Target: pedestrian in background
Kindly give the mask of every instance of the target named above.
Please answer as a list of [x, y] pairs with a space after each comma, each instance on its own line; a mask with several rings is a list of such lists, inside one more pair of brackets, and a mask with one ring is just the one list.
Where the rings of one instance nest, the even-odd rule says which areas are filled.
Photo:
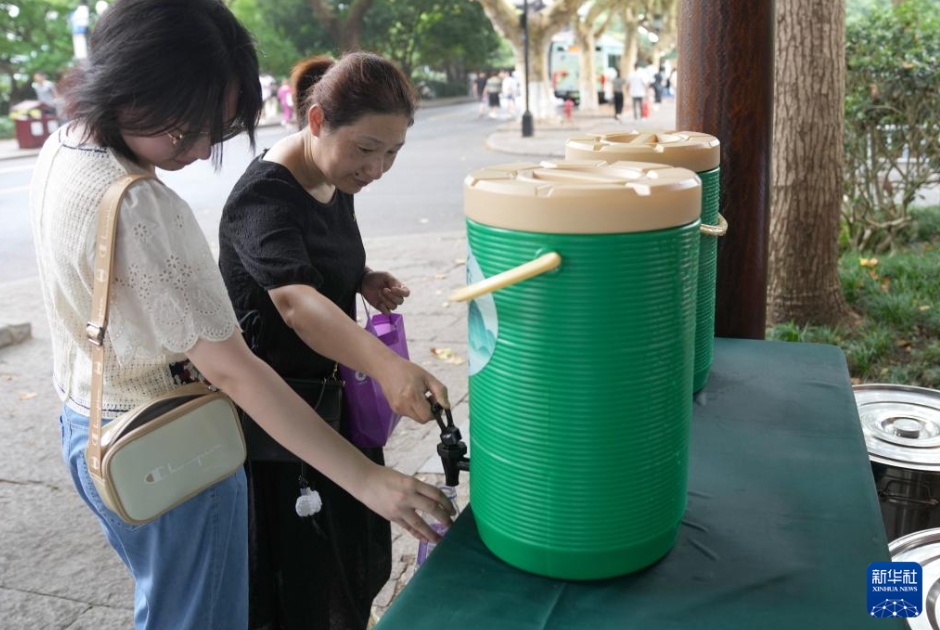
[[[355, 322], [357, 294], [385, 314], [401, 305], [410, 292], [393, 274], [369, 268], [354, 210], [354, 195], [391, 169], [413, 122], [418, 98], [407, 78], [389, 61], [368, 53], [349, 53], [338, 61], [318, 56], [299, 63], [292, 73], [297, 94], [304, 94], [297, 112], [304, 123], [299, 131], [280, 140], [249, 165], [224, 206], [219, 235], [220, 267], [237, 315], [253, 333], [252, 346], [281, 376], [306, 385], [332, 378], [338, 361], [377, 380], [395, 412], [424, 421], [433, 418], [426, 393], [448, 407], [445, 387], [424, 369], [398, 356]], [[298, 461], [249, 461], [250, 553], [250, 628], [366, 629], [373, 601], [391, 573], [390, 525], [316, 470]], [[322, 497], [321, 513], [301, 516], [294, 510], [298, 495], [304, 488], [314, 488]], [[382, 448], [365, 448], [361, 453], [377, 464], [385, 462]]]
[[658, 105], [662, 103], [662, 99], [665, 86], [664, 84], [665, 80], [665, 66], [660, 65], [656, 73], [654, 74], [652, 86], [654, 93], [654, 101], [658, 110]]
[[516, 80], [509, 71], [504, 71], [502, 74], [501, 90], [502, 98], [505, 103], [509, 113], [514, 116], [516, 111], [515, 101], [518, 88], [518, 84]]
[[488, 96], [486, 91], [487, 77], [486, 73], [480, 71], [474, 80], [474, 94], [479, 102], [479, 117], [483, 117], [487, 114], [488, 106]]
[[278, 87], [276, 79], [269, 73], [259, 74], [259, 82], [261, 89], [263, 108], [262, 122], [272, 122], [276, 118], [278, 105], [277, 87]]
[[611, 88], [613, 93], [614, 111], [614, 118], [619, 121], [624, 105], [624, 91], [625, 81], [620, 74], [619, 69], [613, 68], [614, 76], [611, 82]]
[[643, 115], [643, 107], [644, 101], [647, 95], [648, 85], [645, 77], [641, 69], [641, 64], [637, 62], [632, 73], [628, 76], [627, 81], [632, 102], [634, 120], [640, 120]]
[[[134, 617], [137, 630], [234, 630], [248, 627], [247, 487], [241, 470], [144, 525], [129, 525], [104, 505], [90, 476], [85, 456], [89, 432], [92, 367], [86, 325], [92, 311], [98, 206], [110, 185], [129, 173], [155, 174], [156, 170], [177, 171], [212, 156], [219, 165], [223, 141], [246, 131], [251, 145], [261, 102], [257, 57], [249, 34], [219, 0], [117, 0], [103, 13], [91, 35], [88, 59], [61, 83], [71, 123], [51, 135], [38, 157], [31, 184], [30, 209], [42, 293], [51, 330], [53, 383], [64, 404], [59, 420], [63, 454], [75, 487], [134, 580]], [[449, 519], [451, 505], [437, 489], [372, 462], [337, 435], [270, 368], [247, 349], [208, 244], [191, 208], [159, 179], [146, 179], [132, 185], [121, 204], [115, 239], [108, 326], [104, 335], [103, 402], [106, 421], [201, 375], [252, 415], [271, 436], [336, 481], [376, 512], [430, 541], [439, 538], [416, 510]], [[87, 566], [86, 578], [94, 580], [98, 567]]]
[[289, 79], [285, 78], [278, 89], [277, 96], [280, 105], [282, 117], [281, 125], [286, 128], [293, 123], [294, 117], [294, 102], [293, 91], [290, 85]]
[[42, 114], [53, 116], [57, 116], [59, 94], [54, 83], [48, 79], [45, 73], [38, 72], [34, 74], [32, 87], [40, 104], [39, 107]]
[[489, 114], [489, 118], [497, 118], [500, 110], [500, 96], [502, 89], [502, 80], [499, 73], [493, 71], [486, 81], [485, 88], [488, 100]]

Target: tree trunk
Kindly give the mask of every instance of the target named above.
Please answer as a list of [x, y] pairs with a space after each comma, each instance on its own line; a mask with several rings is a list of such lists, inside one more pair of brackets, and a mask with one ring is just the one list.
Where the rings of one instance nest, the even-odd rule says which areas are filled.
[[[551, 40], [557, 30], [533, 29], [530, 25], [529, 32], [529, 71], [530, 111], [536, 119], [547, 119], [555, 116], [555, 99], [552, 84], [548, 77], [548, 57]], [[524, 81], [523, 65], [517, 65], [520, 77]], [[522, 90], [523, 104], [525, 97], [525, 86]]]
[[632, 8], [628, 8], [623, 11], [622, 19], [624, 23], [624, 29], [625, 37], [624, 50], [620, 64], [620, 73], [622, 77], [627, 78], [634, 69], [638, 56], [639, 49], [638, 34], [639, 19], [636, 16]]
[[327, 0], [307, 0], [316, 18], [324, 24], [337, 50], [341, 54], [352, 51], [357, 51], [361, 49], [361, 32], [363, 19], [374, 0], [353, 0], [346, 15], [345, 19], [341, 18]]
[[524, 99], [527, 86], [529, 93], [530, 110], [535, 118], [547, 118], [555, 116], [554, 97], [551, 82], [548, 76], [548, 54], [552, 36], [571, 20], [579, 8], [579, 0], [561, 0], [540, 11], [530, 11], [528, 21], [529, 69], [529, 85], [525, 86], [524, 68], [519, 62], [523, 57], [523, 35], [519, 18], [520, 14], [515, 5], [507, 0], [475, 0], [481, 5], [494, 27], [512, 46], [519, 78], [523, 81], [522, 90]]
[[579, 82], [580, 102], [579, 106], [582, 111], [597, 110], [599, 105], [598, 93], [596, 88], [598, 79], [594, 53], [596, 45], [596, 40], [592, 25], [588, 24], [583, 30], [579, 24], [577, 40], [581, 48], [581, 54], [579, 62]]
[[[590, 7], [583, 19], [577, 13], [572, 19], [572, 28], [577, 43], [581, 48], [579, 75], [580, 109], [584, 111], [597, 109], [599, 105], [598, 88], [598, 70], [596, 66], [596, 42], [604, 33], [609, 25], [612, 13], [610, 2], [595, 1]], [[606, 64], [600, 71], [606, 70]]]
[[842, 188], [845, 57], [845, 0], [778, 0], [776, 21], [775, 106], [772, 170], [772, 203], [770, 227], [770, 279], [768, 295], [769, 319], [774, 324], [793, 320], [799, 325], [814, 324], [833, 325], [846, 317], [849, 311], [842, 293], [838, 273], [838, 241]]

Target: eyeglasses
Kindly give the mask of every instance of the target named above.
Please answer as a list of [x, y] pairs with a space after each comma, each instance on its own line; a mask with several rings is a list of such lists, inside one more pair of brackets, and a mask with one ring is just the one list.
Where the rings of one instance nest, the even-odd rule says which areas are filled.
[[[198, 132], [167, 132], [166, 134], [170, 139], [171, 145], [175, 147], [180, 145], [187, 146], [197, 143], [203, 137], [208, 137], [211, 133], [207, 131], [200, 131]], [[243, 133], [246, 130], [243, 124], [234, 124], [223, 130], [221, 138], [212, 144], [215, 144], [227, 141]]]

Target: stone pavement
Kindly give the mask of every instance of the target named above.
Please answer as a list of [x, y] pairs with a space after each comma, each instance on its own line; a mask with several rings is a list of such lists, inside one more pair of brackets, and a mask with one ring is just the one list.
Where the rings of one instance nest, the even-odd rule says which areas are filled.
[[[31, 324], [31, 335], [0, 349], [0, 594], [0, 626], [13, 629], [70, 630], [114, 630], [132, 627], [132, 584], [128, 574], [102, 536], [95, 521], [76, 494], [61, 459], [57, 421], [61, 405], [51, 387], [49, 335], [37, 280], [33, 278], [0, 285], [0, 302], [7, 327]], [[411, 358], [448, 384], [455, 420], [468, 440], [466, 306], [447, 302], [448, 294], [465, 283], [466, 236], [459, 232], [365, 239], [371, 267], [393, 270], [413, 291], [403, 308]], [[512, 160], [506, 153], [561, 158], [566, 137], [580, 133], [629, 130], [633, 125], [614, 121], [609, 106], [595, 114], [576, 113], [573, 122], [536, 120], [534, 137], [522, 139], [519, 121], [508, 121], [489, 137], [488, 146], [495, 151], [493, 164]], [[386, 449], [387, 464], [431, 483], [444, 482], [435, 448], [439, 436], [436, 426], [402, 420]], [[393, 575], [374, 602], [373, 618], [380, 617], [414, 573], [417, 541], [393, 526]], [[668, 102], [643, 123], [645, 128], [673, 128], [674, 104]], [[462, 506], [468, 503], [468, 477], [463, 474], [457, 500]], [[0, 158], [24, 153], [0, 141]]]

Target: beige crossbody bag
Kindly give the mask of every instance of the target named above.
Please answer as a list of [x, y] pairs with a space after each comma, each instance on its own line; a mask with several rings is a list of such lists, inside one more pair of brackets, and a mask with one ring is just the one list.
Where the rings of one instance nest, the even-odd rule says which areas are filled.
[[118, 416], [102, 431], [104, 344], [108, 315], [110, 279], [114, 256], [114, 242], [120, 205], [128, 188], [137, 180], [155, 178], [148, 174], [133, 174], [119, 178], [106, 192], [99, 207], [95, 263], [92, 317], [85, 329], [92, 348], [91, 414], [86, 459], [89, 473], [105, 505], [127, 522], [136, 525], [147, 523], [237, 471], [246, 458], [246, 447], [235, 405], [226, 395], [199, 382], [182, 386]]

